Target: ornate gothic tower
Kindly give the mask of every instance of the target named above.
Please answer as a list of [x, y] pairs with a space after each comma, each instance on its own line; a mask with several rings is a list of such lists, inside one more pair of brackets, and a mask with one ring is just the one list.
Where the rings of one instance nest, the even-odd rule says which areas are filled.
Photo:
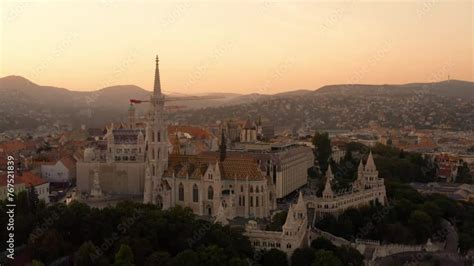
[[168, 165], [168, 141], [167, 126], [165, 122], [164, 101], [164, 97], [161, 92], [161, 88], [159, 68], [159, 60], [157, 55], [156, 58], [156, 62], [154, 86], [154, 90], [150, 100], [150, 110], [148, 115], [146, 131], [146, 139], [147, 149], [146, 160], [148, 165], [150, 178], [148, 180], [145, 176], [145, 180], [144, 203], [156, 203], [161, 204], [159, 197], [159, 189], [161, 186], [162, 176]]

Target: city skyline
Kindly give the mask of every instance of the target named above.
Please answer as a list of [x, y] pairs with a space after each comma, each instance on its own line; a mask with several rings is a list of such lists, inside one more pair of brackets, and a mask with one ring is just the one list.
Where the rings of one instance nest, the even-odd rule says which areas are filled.
[[[194, 94], [208, 92], [226, 92], [270, 94], [301, 89], [317, 89], [325, 85], [349, 83], [382, 84], [391, 83], [431, 82], [449, 79], [473, 80], [472, 51], [472, 1], [435, 2], [429, 1], [368, 3], [364, 1], [325, 3], [321, 2], [291, 4], [280, 2], [225, 3], [171, 2], [156, 4], [146, 1], [137, 6], [127, 2], [106, 1], [81, 3], [74, 1], [67, 3], [54, 4], [38, 1], [31, 3], [2, 3], [2, 55], [0, 76], [20, 75], [38, 84], [64, 87], [73, 90], [89, 91], [115, 85], [133, 84], [150, 91], [153, 86], [149, 76], [153, 72], [151, 59], [157, 52], [160, 57], [164, 91]], [[30, 49], [33, 42], [36, 49]]]

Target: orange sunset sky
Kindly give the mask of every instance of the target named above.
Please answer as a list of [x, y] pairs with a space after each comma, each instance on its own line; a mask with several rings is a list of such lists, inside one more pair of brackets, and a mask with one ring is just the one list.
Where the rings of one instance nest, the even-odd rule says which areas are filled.
[[315, 89], [328, 84], [355, 83], [401, 83], [439, 81], [449, 78], [473, 81], [473, 17], [474, 12], [473, 1], [409, 0], [391, 1], [228, 1], [162, 1], [78, 0], [21, 2], [1, 1], [1, 35], [0, 76], [20, 75], [38, 84], [62, 87], [74, 90], [94, 90], [113, 85], [132, 84], [152, 90], [155, 54], [159, 54], [162, 86], [165, 92], [196, 93], [206, 92], [271, 93], [300, 89]]

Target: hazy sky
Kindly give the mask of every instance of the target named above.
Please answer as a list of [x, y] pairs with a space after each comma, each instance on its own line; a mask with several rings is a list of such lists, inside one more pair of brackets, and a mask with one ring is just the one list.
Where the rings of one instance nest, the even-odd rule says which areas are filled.
[[159, 54], [162, 86], [165, 91], [192, 93], [213, 91], [271, 93], [300, 89], [316, 89], [327, 84], [354, 83], [402, 83], [446, 80], [449, 74], [452, 79], [473, 80], [473, 23], [474, 8], [472, 1], [451, 0], [405, 1], [233, 1], [158, 1], [80, 0], [46, 1], [29, 2], [1, 1], [1, 55], [0, 76], [21, 75], [39, 84], [63, 87], [75, 90], [92, 90], [119, 84], [134, 84], [150, 90], [153, 84], [155, 54]]

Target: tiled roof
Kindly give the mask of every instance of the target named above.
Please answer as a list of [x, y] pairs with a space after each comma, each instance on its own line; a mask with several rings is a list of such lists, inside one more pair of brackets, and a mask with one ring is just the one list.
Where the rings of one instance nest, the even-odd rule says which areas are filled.
[[[29, 184], [36, 186], [43, 184], [48, 183], [48, 182], [39, 176], [34, 174], [30, 171], [26, 171], [21, 174], [17, 173], [15, 175], [15, 184], [26, 184], [24, 185], [28, 187], [31, 185]], [[7, 175], [5, 174], [0, 176], [0, 182], [1, 186], [5, 186], [6, 184]]]
[[64, 157], [60, 160], [63, 164], [64, 166], [70, 170], [73, 170], [74, 169], [76, 164], [75, 160], [71, 157], [70, 156], [66, 156]]
[[22, 150], [26, 148], [27, 146], [23, 141], [17, 140], [13, 140], [11, 141], [5, 142], [0, 144], [0, 149], [9, 154], [17, 152]]
[[173, 173], [178, 177], [186, 177], [198, 179], [202, 177], [209, 166], [215, 167], [216, 163], [219, 163], [220, 170], [222, 179], [232, 180], [237, 179], [244, 180], [248, 177], [251, 180], [263, 180], [265, 178], [260, 171], [255, 160], [246, 158], [226, 158], [223, 162], [218, 162], [218, 158], [213, 156], [195, 156], [171, 155], [169, 159], [169, 165], [168, 170], [163, 174], [167, 177], [171, 177]]

